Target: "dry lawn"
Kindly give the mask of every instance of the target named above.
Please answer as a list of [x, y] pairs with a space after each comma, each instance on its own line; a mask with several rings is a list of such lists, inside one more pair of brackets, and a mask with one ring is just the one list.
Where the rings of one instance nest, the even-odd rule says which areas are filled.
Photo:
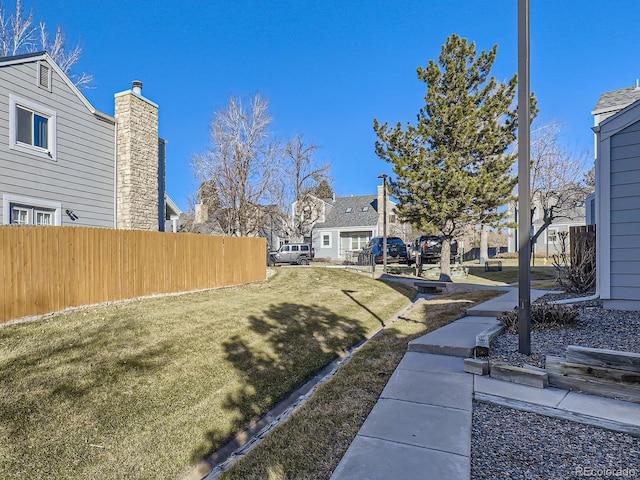
[[351, 360], [336, 373], [330, 381], [318, 388], [314, 395], [287, 421], [270, 434], [267, 438], [231, 469], [220, 476], [221, 480], [241, 480], [328, 479], [336, 467], [371, 410], [406, 350], [409, 341], [463, 316], [467, 308], [496, 296], [502, 292], [481, 291], [477, 292], [444, 296], [428, 301], [420, 300], [407, 315], [357, 351]]
[[142, 300], [82, 310], [0, 328], [0, 478], [23, 479], [159, 479], [178, 478], [206, 455], [220, 448], [226, 441], [346, 349], [374, 331], [410, 302], [411, 291], [340, 270], [315, 268], [277, 268], [277, 274], [265, 283], [200, 293]]

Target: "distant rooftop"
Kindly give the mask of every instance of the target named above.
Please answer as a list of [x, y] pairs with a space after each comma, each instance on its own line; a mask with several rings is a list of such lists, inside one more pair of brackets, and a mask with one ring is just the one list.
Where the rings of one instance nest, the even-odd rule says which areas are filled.
[[317, 223], [315, 227], [322, 228], [327, 228], [365, 226], [375, 226], [378, 220], [377, 203], [377, 195], [363, 195], [365, 196], [336, 197], [334, 201], [327, 202], [332, 207], [326, 216], [325, 222]]
[[620, 110], [640, 99], [640, 87], [634, 86], [612, 91], [603, 93], [591, 113], [595, 115], [611, 112], [615, 112]]

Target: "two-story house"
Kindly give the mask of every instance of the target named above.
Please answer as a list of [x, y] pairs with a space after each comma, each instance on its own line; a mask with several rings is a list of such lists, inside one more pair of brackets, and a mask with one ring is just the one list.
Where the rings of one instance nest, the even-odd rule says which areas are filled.
[[2, 200], [0, 211], [0, 224], [68, 225], [164, 231], [174, 229], [180, 210], [165, 193], [166, 142], [158, 137], [158, 106], [141, 95], [142, 82], [134, 82], [133, 89], [115, 94], [115, 112], [113, 116], [97, 111], [46, 52], [0, 58], [0, 196]]

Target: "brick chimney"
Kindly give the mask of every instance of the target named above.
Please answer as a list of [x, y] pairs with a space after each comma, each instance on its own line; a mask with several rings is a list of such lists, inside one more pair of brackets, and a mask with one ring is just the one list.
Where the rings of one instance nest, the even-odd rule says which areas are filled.
[[117, 228], [124, 229], [159, 230], [159, 151], [158, 128], [158, 105], [141, 96], [142, 82], [134, 80], [132, 90], [115, 94], [115, 117], [117, 122], [116, 155], [116, 194]]

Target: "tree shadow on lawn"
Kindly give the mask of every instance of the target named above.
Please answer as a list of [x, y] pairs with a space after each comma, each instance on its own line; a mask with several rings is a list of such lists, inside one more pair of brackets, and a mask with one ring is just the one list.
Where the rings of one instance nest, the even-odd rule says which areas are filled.
[[[114, 323], [104, 322], [89, 329], [80, 337], [73, 329], [52, 331], [46, 323], [16, 326], [24, 332], [7, 331], [0, 335], [0, 343], [5, 345], [27, 341], [38, 335], [50, 337], [44, 342], [33, 341], [33, 346], [3, 362], [0, 371], [0, 384], [7, 388], [0, 392], [0, 420], [10, 435], [16, 435], [16, 440], [29, 434], [30, 426], [40, 423], [41, 419], [59, 415], [57, 407], [62, 401], [67, 405], [76, 405], [78, 411], [83, 410], [84, 402], [89, 398], [94, 398], [97, 392], [110, 392], [103, 400], [110, 403], [117, 402], [121, 395], [120, 389], [112, 386], [125, 385], [130, 380], [154, 374], [162, 369], [170, 362], [173, 348], [170, 343], [165, 342], [143, 347], [138, 346], [138, 332], [133, 331], [136, 321]], [[123, 335], [121, 330], [128, 325], [132, 330]], [[34, 333], [35, 328], [42, 330]]]
[[222, 407], [235, 418], [227, 431], [212, 430], [206, 433], [204, 441], [193, 453], [192, 460], [198, 462], [219, 449], [236, 433], [245, 428], [328, 364], [349, 348], [364, 338], [370, 329], [360, 321], [339, 315], [325, 307], [317, 305], [302, 305], [290, 303], [282, 303], [268, 307], [262, 316], [252, 316], [248, 318], [249, 328], [253, 335], [237, 335], [224, 342], [226, 358], [241, 375], [243, 379], [237, 390], [227, 396]]

